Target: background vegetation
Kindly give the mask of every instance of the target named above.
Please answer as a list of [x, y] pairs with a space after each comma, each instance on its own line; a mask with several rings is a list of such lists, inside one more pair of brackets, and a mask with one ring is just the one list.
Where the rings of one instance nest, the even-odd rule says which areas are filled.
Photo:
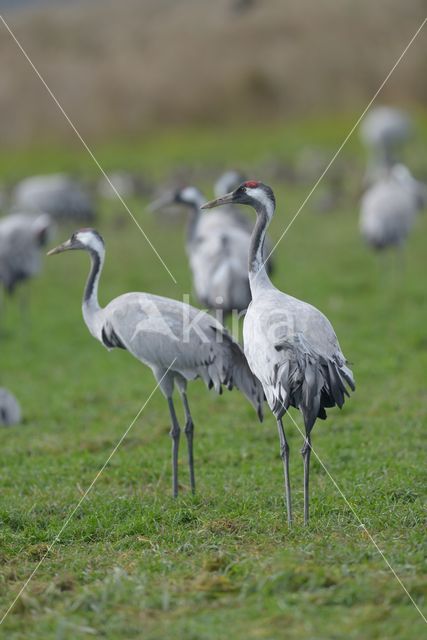
[[[339, 0], [267, 0], [120, 0], [68, 0], [64, 2], [40, 0], [20, 0], [26, 10], [9, 9], [4, 15], [19, 40], [84, 136], [100, 142], [115, 135], [128, 137], [173, 125], [243, 123], [281, 121], [303, 115], [351, 113], [368, 102], [425, 17], [424, 0]], [[0, 51], [2, 70], [0, 77], [0, 139], [9, 146], [27, 145], [29, 140], [70, 140], [68, 125], [63, 118], [57, 117], [56, 107], [7, 32], [1, 24]], [[410, 106], [426, 104], [427, 49], [425, 37], [420, 37], [382, 94], [383, 100]], [[249, 7], [237, 12], [236, 5]]]

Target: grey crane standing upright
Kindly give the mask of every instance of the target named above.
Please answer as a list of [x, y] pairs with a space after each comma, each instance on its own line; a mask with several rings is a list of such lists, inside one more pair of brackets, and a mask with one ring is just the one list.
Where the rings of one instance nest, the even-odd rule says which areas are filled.
[[[173, 203], [186, 206], [190, 212], [187, 228], [186, 249], [193, 278], [194, 287], [198, 300], [209, 309], [220, 309], [225, 313], [245, 311], [250, 302], [251, 298], [247, 268], [247, 263], [252, 225], [248, 224], [246, 217], [236, 211], [236, 207], [221, 207], [217, 211], [202, 214], [201, 206], [205, 200], [202, 193], [195, 187], [189, 186], [166, 193], [151, 205], [151, 211]], [[267, 267], [271, 266], [269, 261]]]
[[178, 494], [178, 471], [177, 466], [180, 431], [173, 402], [173, 393], [175, 384], [183, 401], [186, 420], [185, 432], [187, 439], [191, 489], [195, 489], [193, 453], [193, 422], [186, 393], [187, 381], [201, 377], [209, 388], [213, 387], [220, 394], [223, 385], [240, 389], [257, 411], [260, 421], [262, 417], [263, 393], [260, 383], [251, 371], [242, 350], [218, 321], [208, 314], [188, 305], [175, 300], [145, 293], [128, 293], [117, 297], [104, 308], [100, 307], [98, 300], [98, 286], [105, 255], [104, 241], [96, 230], [84, 229], [74, 233], [69, 240], [50, 251], [49, 255], [71, 250], [84, 250], [90, 254], [91, 266], [83, 297], [83, 316], [90, 333], [108, 349], [119, 348], [127, 350], [136, 358], [151, 368], [152, 372], [168, 402], [172, 426], [173, 496]]
[[3, 285], [7, 293], [12, 294], [19, 283], [33, 277], [39, 273], [41, 266], [41, 251], [48, 241], [52, 227], [51, 218], [46, 214], [35, 215], [24, 213], [14, 213], [0, 219], [0, 281]]
[[427, 193], [426, 186], [414, 178], [406, 166], [400, 164], [392, 167], [386, 175], [375, 183], [364, 193], [361, 203], [359, 225], [361, 235], [368, 245], [377, 250], [394, 246], [402, 247], [415, 221], [417, 214], [425, 205], [427, 201]]
[[205, 199], [198, 189], [190, 186], [169, 193], [151, 205], [151, 210], [173, 203], [180, 204], [189, 208], [190, 214], [187, 226], [186, 248], [193, 279], [194, 290], [200, 303], [210, 309], [220, 309], [225, 313], [230, 313], [234, 310], [244, 311], [250, 303], [250, 291], [247, 270], [247, 258], [250, 242], [250, 231], [239, 223], [233, 224], [233, 217], [222, 211], [206, 215], [202, 213], [200, 208]]
[[396, 108], [388, 106], [380, 106], [370, 110], [364, 118], [360, 126], [360, 136], [369, 153], [368, 166], [365, 178], [366, 186], [370, 186], [385, 175], [394, 164], [401, 161], [401, 151], [404, 144], [409, 139], [412, 129], [412, 123], [407, 113]]
[[292, 524], [292, 512], [289, 473], [289, 448], [281, 419], [290, 406], [298, 408], [302, 413], [305, 425], [305, 441], [302, 450], [304, 465], [304, 522], [309, 523], [309, 470], [311, 446], [311, 432], [317, 419], [327, 418], [325, 409], [337, 405], [341, 408], [348, 393], [346, 386], [354, 390], [353, 375], [342, 352], [332, 326], [327, 318], [314, 307], [282, 292], [273, 285], [265, 268], [263, 256], [265, 234], [275, 211], [275, 197], [270, 187], [257, 181], [247, 181], [231, 193], [205, 204], [202, 208], [210, 208], [227, 204], [245, 204], [254, 208], [258, 217], [252, 236], [249, 258], [249, 276], [252, 298], [244, 320], [244, 349], [250, 368], [261, 382], [270, 408], [276, 418], [279, 434], [281, 454], [283, 460], [288, 523]]

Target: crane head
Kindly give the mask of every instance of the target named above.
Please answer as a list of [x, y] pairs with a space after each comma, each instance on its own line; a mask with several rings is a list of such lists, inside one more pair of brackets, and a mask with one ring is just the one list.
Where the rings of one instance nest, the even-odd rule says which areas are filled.
[[173, 205], [200, 206], [204, 199], [203, 196], [199, 190], [195, 187], [189, 186], [169, 190], [149, 205], [149, 210], [152, 212], [158, 211], [166, 207]]
[[48, 256], [63, 252], [70, 250], [86, 250], [90, 252], [102, 253], [104, 250], [104, 242], [102, 237], [95, 229], [85, 228], [74, 232], [69, 239], [51, 250], [47, 254]]
[[275, 205], [275, 199], [274, 194], [271, 188], [263, 183], [255, 180], [249, 180], [241, 184], [238, 188], [231, 192], [202, 205], [201, 209], [208, 209], [228, 204], [245, 204], [253, 207], [257, 212], [261, 210], [266, 211], [268, 216], [271, 217], [274, 211]]
[[202, 194], [196, 187], [190, 186], [186, 186], [186, 187], [179, 189], [175, 192], [175, 201], [177, 204], [196, 205], [200, 205], [204, 199]]

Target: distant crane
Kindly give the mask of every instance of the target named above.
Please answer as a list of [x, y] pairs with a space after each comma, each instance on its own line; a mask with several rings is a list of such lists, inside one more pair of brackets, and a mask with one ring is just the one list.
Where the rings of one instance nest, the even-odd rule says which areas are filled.
[[388, 106], [381, 106], [370, 110], [363, 120], [360, 126], [360, 135], [370, 154], [365, 182], [368, 187], [378, 179], [382, 178], [393, 165], [401, 160], [401, 148], [409, 139], [412, 129], [412, 123], [408, 115], [404, 111]]
[[43, 212], [50, 214], [55, 220], [63, 222], [74, 222], [78, 221], [93, 222], [96, 216], [91, 197], [76, 180], [64, 174], [53, 174], [28, 177], [17, 184], [12, 195], [13, 206], [23, 210]]
[[401, 247], [405, 241], [415, 221], [417, 213], [424, 207], [427, 201], [427, 191], [425, 185], [414, 179], [407, 167], [403, 165], [394, 165], [385, 176], [368, 189], [362, 197], [359, 224], [361, 234], [368, 245], [377, 250], [393, 246]]
[[279, 434], [281, 455], [284, 467], [285, 490], [288, 524], [292, 524], [292, 511], [289, 472], [289, 449], [282, 422], [282, 417], [291, 405], [302, 412], [305, 425], [305, 441], [302, 450], [304, 465], [304, 523], [309, 523], [309, 470], [311, 446], [311, 432], [317, 419], [327, 419], [325, 409], [336, 405], [341, 408], [348, 393], [347, 386], [354, 391], [355, 386], [352, 373], [342, 352], [332, 326], [327, 318], [313, 306], [279, 291], [271, 282], [264, 265], [264, 241], [267, 228], [273, 216], [276, 204], [274, 194], [270, 187], [257, 181], [247, 181], [231, 193], [205, 204], [202, 208], [210, 208], [227, 204], [245, 204], [254, 208], [257, 215], [256, 224], [252, 235], [249, 259], [249, 276], [252, 299], [244, 320], [244, 349], [250, 368], [261, 382], [270, 408], [276, 418]]
[[240, 312], [246, 309], [251, 300], [247, 269], [247, 259], [250, 241], [250, 232], [239, 224], [233, 224], [233, 217], [221, 210], [217, 215], [202, 215], [200, 208], [205, 199], [200, 191], [194, 187], [186, 187], [167, 194], [151, 205], [152, 210], [173, 203], [188, 207], [190, 214], [187, 227], [186, 249], [192, 273], [195, 292], [200, 303], [210, 309], [220, 309], [229, 314], [234, 310]]
[[14, 425], [20, 423], [21, 419], [21, 410], [18, 402], [11, 392], [3, 388], [0, 388], [0, 426], [9, 426]]
[[24, 213], [14, 213], [0, 219], [0, 282], [8, 294], [12, 294], [19, 283], [31, 278], [38, 274], [41, 268], [41, 250], [48, 242], [52, 228], [52, 221], [49, 215], [45, 214], [36, 215]]
[[122, 170], [108, 172], [108, 179], [102, 175], [97, 184], [97, 192], [100, 197], [107, 199], [117, 199], [117, 191], [122, 198], [133, 198], [141, 195], [146, 196], [151, 194], [151, 187], [147, 181], [140, 176], [130, 172]]
[[239, 388], [256, 409], [258, 416], [262, 421], [263, 390], [259, 382], [250, 370], [242, 350], [218, 321], [211, 316], [189, 305], [170, 299], [145, 293], [127, 293], [111, 301], [104, 309], [98, 304], [98, 285], [105, 258], [104, 241], [96, 230], [84, 229], [74, 233], [70, 239], [50, 251], [48, 255], [78, 249], [87, 251], [91, 259], [91, 267], [83, 298], [83, 316], [90, 333], [108, 349], [119, 348], [127, 350], [136, 358], [151, 368], [154, 376], [168, 402], [172, 426], [170, 434], [172, 438], [173, 494], [178, 495], [178, 471], [177, 467], [180, 430], [172, 398], [175, 384], [182, 398], [186, 419], [185, 433], [187, 438], [191, 490], [195, 490], [193, 451], [193, 423], [186, 392], [187, 382], [201, 377], [209, 388], [213, 387], [220, 394], [223, 386]]
[[246, 310], [251, 299], [247, 267], [251, 231], [243, 216], [233, 208], [221, 207], [218, 211], [202, 215], [201, 206], [206, 199], [196, 187], [185, 187], [166, 194], [151, 205], [152, 211], [170, 204], [179, 204], [188, 207], [190, 214], [187, 227], [186, 249], [193, 277], [194, 288], [200, 303], [210, 309], [220, 309], [227, 314], [235, 310], [239, 312]]

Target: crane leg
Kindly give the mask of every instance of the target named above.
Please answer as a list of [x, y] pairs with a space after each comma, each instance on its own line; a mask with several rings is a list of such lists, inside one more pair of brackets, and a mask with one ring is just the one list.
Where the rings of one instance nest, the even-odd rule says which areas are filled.
[[292, 524], [292, 513], [291, 494], [289, 472], [289, 447], [288, 443], [286, 439], [285, 432], [283, 426], [282, 420], [280, 417], [277, 421], [280, 445], [280, 453], [283, 463], [284, 473], [285, 495], [287, 511], [287, 517], [288, 525], [291, 526]]
[[188, 455], [188, 459], [190, 478], [190, 482], [191, 490], [194, 494], [196, 488], [195, 481], [193, 447], [194, 425], [190, 411], [187, 396], [184, 391], [182, 394], [182, 399], [184, 407], [186, 421], [185, 430], [185, 434], [187, 439]]
[[177, 418], [173, 402], [172, 397], [168, 397], [168, 402], [172, 425], [171, 428], [170, 435], [172, 439], [172, 458], [173, 480], [172, 486], [173, 490], [173, 497], [177, 497], [178, 493], [178, 456], [180, 433], [180, 427]]
[[304, 524], [307, 525], [309, 521], [309, 469], [310, 465], [311, 445], [311, 439], [310, 434], [306, 432], [306, 436], [305, 441], [303, 447], [301, 451], [303, 459], [304, 465]]

